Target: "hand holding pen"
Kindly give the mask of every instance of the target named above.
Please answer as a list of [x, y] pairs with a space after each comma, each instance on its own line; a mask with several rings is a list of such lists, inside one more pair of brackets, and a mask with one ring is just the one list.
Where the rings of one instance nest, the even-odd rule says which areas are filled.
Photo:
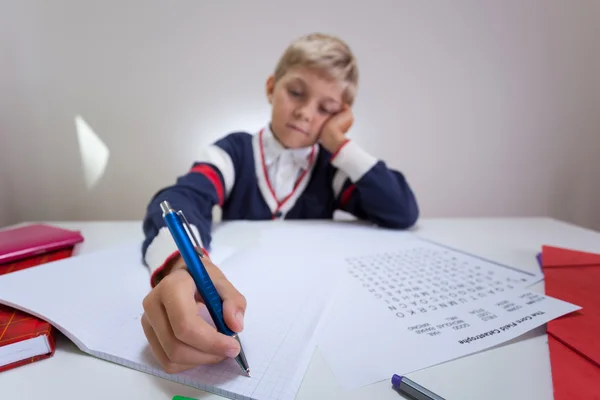
[[[239, 340], [231, 335], [221, 333], [198, 315], [204, 301], [199, 294], [196, 283], [188, 270], [184, 260], [181, 256], [170, 267], [168, 272], [146, 297], [143, 302], [144, 312], [142, 319], [142, 326], [153, 354], [165, 372], [175, 373], [190, 369], [202, 364], [215, 364], [227, 358], [239, 358], [242, 349]], [[222, 302], [222, 317], [226, 325], [234, 334], [243, 330], [243, 317], [246, 307], [246, 299], [227, 279], [220, 269], [213, 264], [205, 253], [201, 261]]]

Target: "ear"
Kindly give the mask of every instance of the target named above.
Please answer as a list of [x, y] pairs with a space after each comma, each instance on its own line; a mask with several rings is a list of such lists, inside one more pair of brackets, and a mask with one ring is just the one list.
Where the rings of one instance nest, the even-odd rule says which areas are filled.
[[266, 83], [266, 93], [269, 103], [272, 104], [272, 99], [274, 91], [275, 85], [275, 79], [273, 75], [270, 75], [267, 80]]

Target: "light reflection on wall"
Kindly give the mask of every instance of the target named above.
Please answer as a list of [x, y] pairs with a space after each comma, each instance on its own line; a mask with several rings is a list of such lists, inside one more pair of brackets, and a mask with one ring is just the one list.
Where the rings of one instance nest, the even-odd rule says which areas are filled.
[[107, 167], [110, 155], [110, 151], [106, 145], [81, 116], [77, 115], [75, 118], [75, 123], [83, 172], [86, 186], [88, 190], [92, 190], [100, 181]]

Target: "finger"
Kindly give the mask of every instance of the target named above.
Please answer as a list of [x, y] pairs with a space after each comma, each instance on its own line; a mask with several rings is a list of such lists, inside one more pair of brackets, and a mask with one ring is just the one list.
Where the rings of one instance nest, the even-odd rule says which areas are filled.
[[216, 363], [221, 361], [227, 356], [221, 355], [216, 355], [203, 352], [178, 339], [170, 325], [170, 322], [163, 307], [159, 307], [161, 310], [152, 312], [146, 315], [146, 319], [150, 325], [162, 351], [170, 362], [178, 364], [184, 364], [195, 365]]
[[162, 299], [167, 299], [163, 303], [168, 321], [164, 321], [164, 325], [168, 326], [169, 330], [162, 332], [155, 329], [158, 336], [164, 334], [170, 344], [172, 337], [188, 345], [202, 353], [206, 353], [221, 357], [234, 357], [240, 352], [239, 344], [234, 338], [220, 333], [206, 321], [198, 315], [198, 305], [193, 296], [190, 296], [188, 290], [180, 290], [184, 284], [178, 281], [194, 282], [192, 278], [187, 272], [182, 270], [173, 274], [171, 281], [163, 288]]
[[352, 113], [349, 109], [350, 108], [346, 108], [341, 116], [339, 123], [340, 130], [344, 133], [346, 133], [352, 125], [354, 121], [354, 117]]
[[174, 363], [168, 358], [155, 334], [146, 314], [141, 317], [141, 321], [144, 333], [148, 341], [152, 354], [159, 363], [165, 372], [169, 374], [175, 374], [194, 367], [194, 365], [190, 365]]
[[[204, 325], [206, 330], [215, 335], [216, 331], [198, 315], [198, 305], [194, 300], [193, 293], [188, 286], [194, 287], [193, 278], [184, 270], [174, 272], [162, 281], [153, 292], [144, 299], [144, 308], [146, 312], [146, 318], [151, 325], [155, 335], [167, 357], [172, 362], [188, 364], [202, 364], [218, 362], [228, 356], [236, 356], [239, 345], [233, 338], [224, 337], [234, 342], [224, 354], [210, 354], [187, 343], [177, 336], [176, 331], [172, 326], [173, 322], [168, 317], [167, 306], [176, 309], [185, 308], [187, 304], [191, 305], [193, 312], [183, 314], [188, 319]], [[198, 340], [202, 341], [206, 335], [201, 331]], [[173, 298], [173, 293], [177, 293], [178, 297]]]

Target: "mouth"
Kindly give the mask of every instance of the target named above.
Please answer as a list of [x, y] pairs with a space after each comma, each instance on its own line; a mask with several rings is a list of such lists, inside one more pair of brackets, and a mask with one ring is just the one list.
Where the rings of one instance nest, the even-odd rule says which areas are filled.
[[286, 126], [290, 129], [295, 131], [301, 133], [306, 136], [309, 136], [309, 133], [306, 131], [292, 124], [287, 124]]

